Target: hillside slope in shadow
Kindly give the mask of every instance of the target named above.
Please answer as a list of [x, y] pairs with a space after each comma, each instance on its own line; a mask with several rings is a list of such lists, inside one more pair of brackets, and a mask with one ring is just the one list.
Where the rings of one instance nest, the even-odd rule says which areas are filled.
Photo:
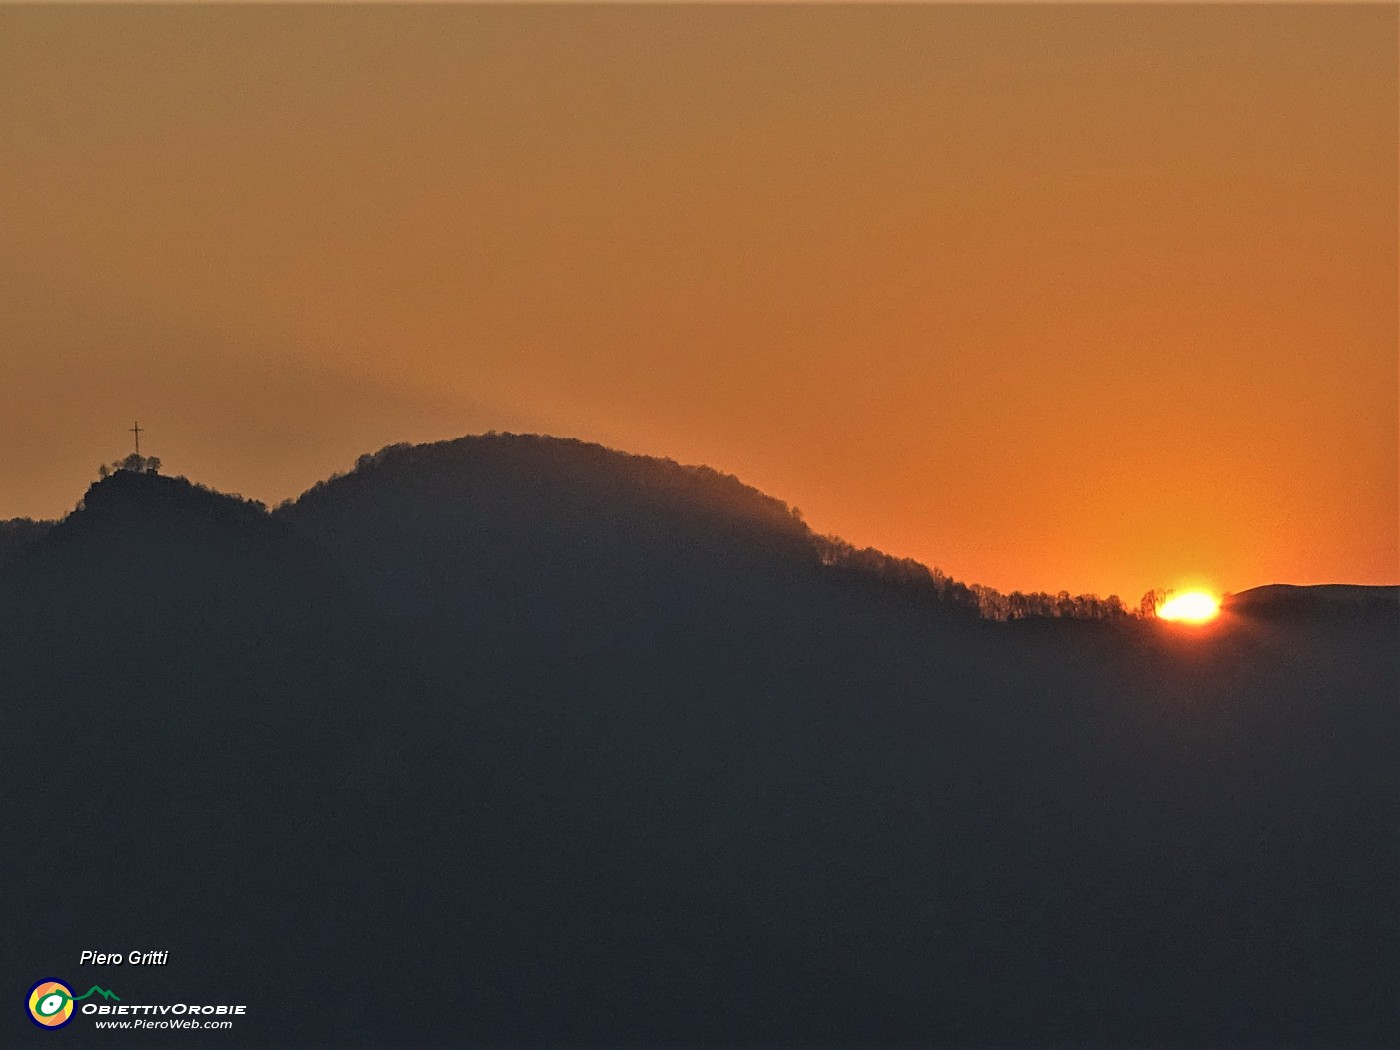
[[[978, 621], [956, 590], [911, 586], [827, 561], [822, 544], [786, 506], [720, 474], [555, 439], [494, 436], [384, 451], [273, 512], [172, 479], [121, 471], [91, 488], [79, 510], [0, 564], [3, 825], [7, 900], [51, 903], [6, 909], [2, 971], [23, 989], [85, 947], [168, 947], [175, 963], [160, 973], [120, 972], [127, 996], [248, 1002], [239, 1045], [882, 1044], [958, 1045], [1371, 1045], [1398, 1041], [1400, 753], [1394, 730], [1400, 673], [1394, 606], [1268, 618], [1239, 607], [1205, 632], [1146, 622]], [[19, 1016], [5, 1042], [48, 1037]]]

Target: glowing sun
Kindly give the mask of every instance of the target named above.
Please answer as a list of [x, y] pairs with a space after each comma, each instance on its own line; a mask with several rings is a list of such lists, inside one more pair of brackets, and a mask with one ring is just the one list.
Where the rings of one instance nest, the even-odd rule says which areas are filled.
[[1219, 600], [1212, 595], [1202, 591], [1191, 591], [1171, 596], [1158, 608], [1156, 614], [1159, 619], [1196, 624], [1204, 623], [1213, 619], [1219, 614], [1220, 606]]

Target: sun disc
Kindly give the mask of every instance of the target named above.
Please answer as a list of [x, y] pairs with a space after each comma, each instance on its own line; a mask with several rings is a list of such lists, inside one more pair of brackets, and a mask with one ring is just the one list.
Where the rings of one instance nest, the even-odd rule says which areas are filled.
[[1220, 604], [1218, 599], [1212, 595], [1201, 591], [1192, 591], [1170, 597], [1159, 607], [1156, 614], [1158, 618], [1171, 621], [1198, 624], [1214, 619], [1219, 613]]

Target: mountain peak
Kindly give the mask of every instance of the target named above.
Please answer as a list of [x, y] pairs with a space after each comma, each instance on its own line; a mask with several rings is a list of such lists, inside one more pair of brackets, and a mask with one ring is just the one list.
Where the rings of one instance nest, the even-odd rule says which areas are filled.
[[742, 520], [794, 536], [808, 533], [798, 513], [785, 503], [729, 475], [705, 466], [683, 465], [671, 459], [626, 453], [583, 440], [542, 435], [491, 432], [426, 444], [393, 444], [358, 459], [353, 470], [319, 483], [292, 503], [314, 503], [329, 491], [350, 489], [374, 477], [376, 485], [392, 481], [411, 484], [421, 491], [444, 486], [486, 493], [507, 486], [518, 498], [607, 498], [615, 501], [624, 509], [644, 505], [694, 515]]
[[93, 483], [86, 492], [76, 513], [99, 514], [103, 515], [137, 511], [163, 510], [178, 513], [198, 513], [206, 516], [223, 514], [244, 519], [266, 516], [266, 507], [261, 503], [222, 493], [194, 483], [183, 477], [173, 477], [151, 472], [117, 470], [108, 476]]

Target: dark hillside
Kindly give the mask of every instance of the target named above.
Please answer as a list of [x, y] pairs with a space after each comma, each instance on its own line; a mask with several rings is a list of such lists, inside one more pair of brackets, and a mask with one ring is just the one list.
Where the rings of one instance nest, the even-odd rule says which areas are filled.
[[426, 446], [393, 446], [361, 460], [354, 472], [319, 485], [275, 514], [324, 546], [380, 607], [403, 613], [483, 609], [506, 616], [535, 602], [540, 594], [570, 588], [605, 603], [612, 594], [620, 604], [678, 585], [748, 586], [752, 576], [817, 562], [807, 529], [785, 505], [715, 471], [681, 467], [672, 462], [621, 454], [582, 442], [526, 436], [492, 435]]
[[[946, 580], [870, 551], [839, 559], [782, 504], [719, 474], [553, 439], [490, 437], [382, 452], [275, 512], [174, 480], [122, 471], [91, 489], [77, 511], [0, 570], [0, 798], [0, 834], [15, 844], [1, 875], [7, 900], [61, 903], [4, 911], [0, 977], [22, 988], [34, 964], [92, 946], [160, 946], [180, 955], [182, 995], [213, 988], [254, 1008], [239, 1045], [541, 1045], [1374, 1046], [1400, 1043], [1400, 936], [1394, 903], [1400, 882], [1399, 610], [1370, 604], [1346, 615], [1272, 618], [1239, 607], [1205, 630], [1130, 619], [977, 621]], [[171, 991], [148, 975], [126, 972], [128, 995]], [[50, 1038], [18, 1017], [3, 1042]]]
[[[397, 718], [383, 708], [387, 680], [408, 681], [304, 541], [268, 518], [263, 508], [173, 479], [122, 471], [92, 486], [78, 509], [0, 571], [0, 694], [5, 700], [0, 766], [4, 797], [23, 801], [3, 808], [3, 836], [16, 845], [5, 865], [5, 893], [20, 905], [3, 910], [7, 960], [44, 958], [47, 945], [160, 944], [187, 956], [191, 981], [267, 998], [269, 958], [301, 959], [322, 951], [356, 893], [351, 858], [363, 850], [345, 813], [365, 815], [398, 796], [402, 775], [385, 760], [397, 744]], [[199, 948], [212, 937], [217, 953]]]
[[[939, 601], [938, 589], [918, 586], [929, 574], [920, 567], [816, 537], [787, 505], [710, 468], [680, 466], [672, 461], [625, 454], [580, 441], [525, 435], [491, 435], [421, 446], [392, 446], [360, 460], [354, 471], [319, 485], [274, 513], [330, 552], [347, 576], [383, 609], [409, 615], [430, 610], [458, 615], [488, 612], [493, 620], [508, 619], [527, 606], [539, 615], [537, 596], [569, 590], [601, 613], [648, 605], [663, 615], [676, 609], [676, 589], [738, 598], [753, 593], [770, 602], [773, 589], [821, 578], [932, 606], [968, 618], [976, 604], [969, 598], [960, 609]], [[839, 556], [842, 571], [818, 572]]]
[[0, 521], [0, 566], [12, 559], [47, 532], [53, 526], [52, 522], [21, 518]]

